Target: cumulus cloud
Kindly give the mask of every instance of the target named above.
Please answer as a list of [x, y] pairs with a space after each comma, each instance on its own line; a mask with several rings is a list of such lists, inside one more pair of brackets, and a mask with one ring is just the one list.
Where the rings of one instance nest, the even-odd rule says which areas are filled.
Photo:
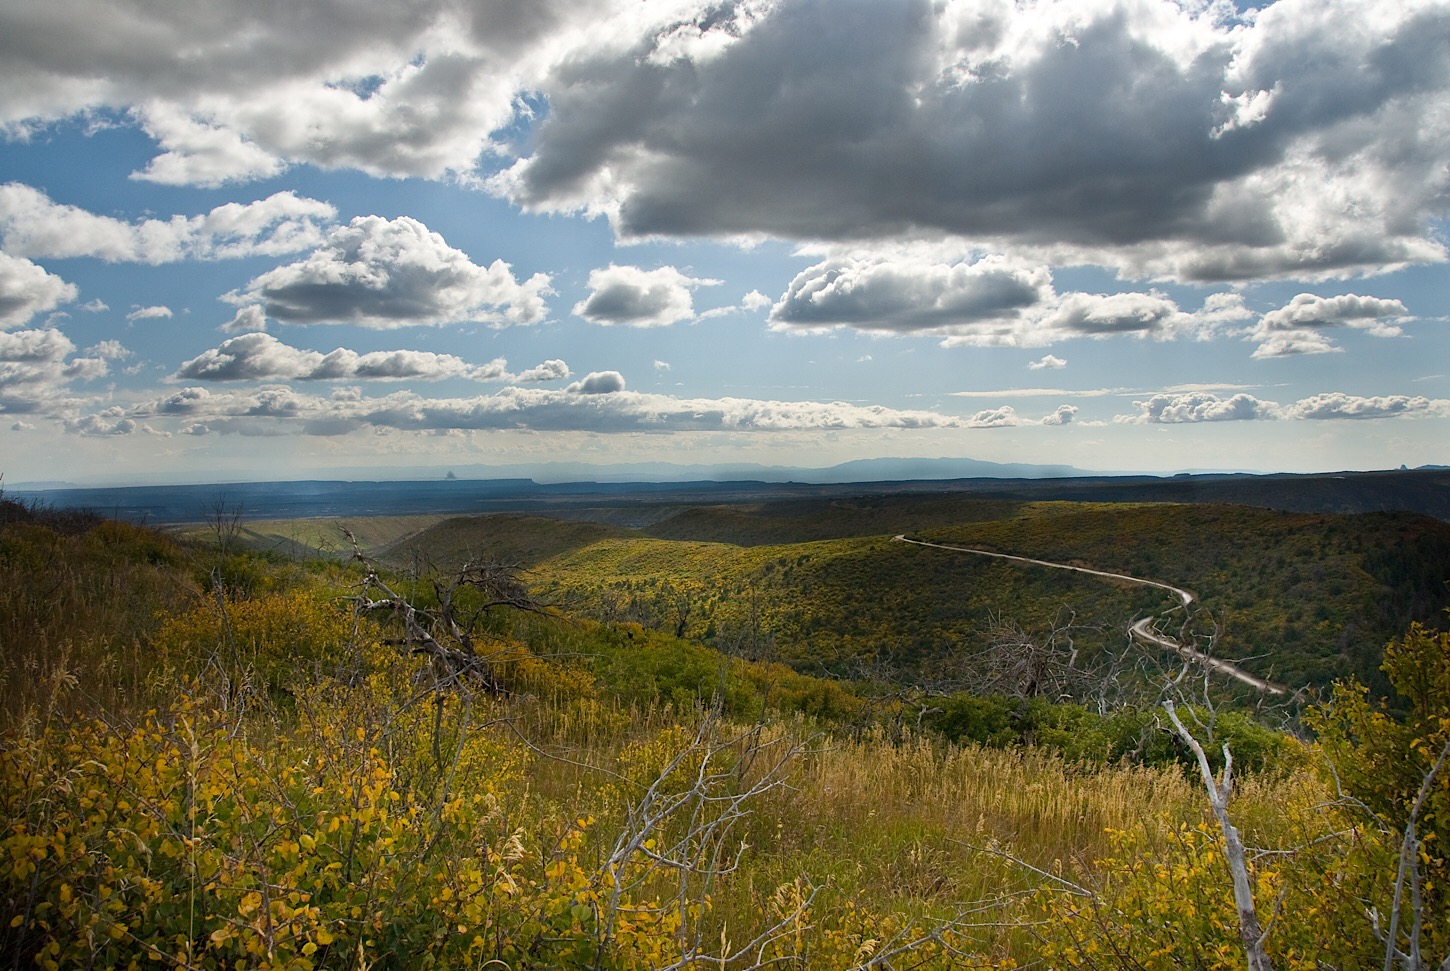
[[770, 298], [758, 290], [751, 290], [742, 297], [741, 306], [744, 310], [754, 312], [770, 308], [773, 303]]
[[[1047, 266], [1014, 262], [993, 254], [973, 260], [944, 260], [931, 254], [931, 247], [894, 247], [886, 252], [834, 254], [797, 274], [770, 313], [771, 328], [779, 330], [823, 331], [843, 327], [882, 334], [926, 334], [942, 336], [944, 347], [975, 346], [1041, 347], [1076, 338], [1108, 338], [1121, 335], [1165, 340], [1185, 336], [1203, 337], [1247, 313], [1238, 294], [1213, 294], [1198, 312], [1183, 312], [1171, 298], [1159, 291], [1100, 294], [1079, 292], [1057, 293]], [[1042, 361], [1061, 361], [1050, 355]]]
[[254, 304], [240, 306], [231, 319], [220, 325], [218, 329], [225, 333], [241, 334], [265, 331], [267, 326], [266, 313], [260, 305]]
[[229, 182], [248, 181], [277, 175], [286, 167], [284, 162], [234, 129], [201, 119], [172, 103], [152, 102], [137, 112], [138, 119], [146, 132], [158, 142], [164, 152], [150, 160], [144, 169], [132, 174], [135, 179], [170, 185], [196, 185], [214, 187]]
[[1157, 336], [1171, 336], [1175, 331], [1186, 329], [1193, 319], [1181, 311], [1171, 299], [1157, 293], [1124, 292], [1110, 295], [1081, 293], [1066, 294], [1051, 313], [1042, 320], [1040, 326], [1050, 332], [1079, 336], [1106, 336], [1118, 334], [1151, 334]]
[[979, 411], [966, 421], [967, 427], [984, 428], [1012, 427], [1023, 423], [1016, 415], [1012, 406], [1005, 405], [997, 408]]
[[1260, 342], [1252, 357], [1259, 358], [1333, 352], [1341, 349], [1322, 331], [1342, 327], [1362, 329], [1377, 337], [1397, 337], [1403, 332], [1400, 324], [1410, 319], [1405, 305], [1397, 299], [1384, 299], [1350, 294], [1331, 297], [1324, 297], [1302, 292], [1284, 306], [1262, 316], [1250, 336]]
[[1072, 423], [1079, 409], [1072, 405], [1061, 405], [1051, 414], [1046, 416], [1041, 420], [1041, 424], [1049, 426], [1062, 426]]
[[115, 356], [116, 349], [109, 346], [113, 341], [91, 349], [91, 357], [75, 357], [76, 345], [57, 328], [0, 331], [0, 413], [39, 413], [56, 411], [72, 403], [69, 388], [72, 383], [105, 376], [109, 370], [107, 360]]
[[1029, 370], [1060, 369], [1065, 368], [1067, 364], [1066, 361], [1051, 354], [1049, 354], [1036, 361], [1030, 362], [1027, 366]]
[[623, 392], [627, 386], [623, 377], [618, 371], [605, 371], [603, 372], [592, 372], [579, 381], [566, 387], [565, 391], [572, 394], [594, 395], [599, 394], [612, 394]]
[[114, 406], [104, 411], [76, 418], [66, 419], [64, 423], [66, 430], [72, 433], [88, 437], [109, 437], [129, 435], [141, 430], [142, 426], [133, 419], [127, 416], [125, 410], [119, 406]]
[[1285, 406], [1243, 393], [1224, 399], [1210, 392], [1161, 393], [1146, 401], [1134, 401], [1138, 414], [1117, 417], [1118, 422], [1175, 424], [1211, 421], [1255, 420], [1315, 420], [1450, 417], [1450, 401], [1416, 396], [1393, 395], [1383, 396], [1358, 396], [1335, 392], [1314, 395]]
[[548, 275], [540, 273], [521, 283], [513, 276], [510, 265], [499, 259], [486, 268], [473, 263], [466, 254], [449, 246], [442, 237], [411, 217], [389, 219], [365, 215], [332, 230], [323, 245], [298, 262], [275, 268], [253, 279], [243, 289], [224, 298], [242, 307], [257, 306], [265, 317], [292, 324], [346, 323], [381, 329], [471, 321], [497, 326], [538, 323], [546, 316], [544, 296], [551, 293]]
[[111, 262], [136, 262], [156, 265], [190, 259], [214, 260], [277, 255], [299, 251], [321, 243], [324, 226], [336, 218], [336, 211], [332, 205], [284, 191], [250, 203], [225, 203], [202, 215], [128, 221], [92, 213], [79, 207], [54, 203], [45, 193], [19, 182], [0, 185], [0, 238], [7, 253], [38, 258], [94, 257]]
[[700, 29], [720, 39], [709, 55], [641, 56], [665, 44], [663, 29], [631, 46], [600, 45], [545, 80], [550, 109], [530, 154], [493, 182], [495, 189], [533, 210], [607, 212], [622, 237], [761, 234], [794, 239], [862, 240], [942, 235], [1120, 268], [1129, 275], [1214, 280], [1348, 273], [1446, 257], [1431, 221], [1445, 210], [1445, 158], [1450, 126], [1441, 108], [1450, 85], [1450, 52], [1425, 40], [1450, 30], [1450, 12], [1438, 4], [1337, 0], [1329, 4], [1278, 3], [1241, 22], [1222, 5], [942, 3], [928, 10], [903, 4], [858, 5], [845, 12], [825, 0], [790, 0], [761, 13], [749, 4], [717, 11]]
[[589, 277], [590, 296], [573, 306], [573, 313], [595, 324], [646, 327], [665, 326], [694, 317], [692, 289], [697, 286], [719, 284], [717, 280], [691, 278], [670, 265], [647, 271], [634, 266], [613, 265], [592, 270]]
[[411, 350], [380, 351], [361, 353], [340, 347], [326, 354], [290, 346], [268, 334], [259, 332], [234, 337], [182, 364], [172, 379], [193, 381], [364, 380], [417, 380], [432, 381], [456, 378], [477, 381], [502, 381], [514, 379], [501, 357], [483, 365], [472, 365], [453, 355]]
[[1128, 275], [1212, 281], [1352, 274], [1447, 257], [1433, 224], [1446, 214], [1450, 51], [1436, 41], [1450, 31], [1450, 10], [1435, 0], [1279, 2], [1241, 18], [1225, 3], [1018, 4], [989, 0], [851, 5], [814, 0], [719, 4], [696, 0], [641, 4], [635, 0], [423, 1], [401, 5], [325, 0], [282, 10], [231, 0], [160, 11], [136, 0], [66, 0], [60, 11], [13, 4], [0, 9], [0, 49], [9, 82], [0, 93], [0, 128], [21, 135], [53, 120], [95, 111], [128, 112], [161, 147], [137, 178], [204, 185], [274, 175], [291, 162], [391, 176], [479, 180], [502, 158], [491, 189], [532, 210], [608, 215], [622, 238], [663, 236], [850, 241], [949, 237], [1037, 258], [1110, 265]]
[[[913, 411], [835, 402], [791, 402], [734, 398], [692, 399], [628, 391], [618, 372], [597, 372], [566, 388], [554, 390], [510, 386], [490, 396], [428, 399], [408, 390], [376, 398], [349, 392], [322, 397], [275, 385], [242, 392], [189, 387], [137, 406], [127, 414], [139, 421], [165, 419], [181, 420], [189, 433], [267, 433], [334, 434], [367, 427], [418, 431], [516, 429], [610, 433], [827, 431], [857, 429], [970, 427], [975, 423], [929, 411]], [[994, 424], [984, 417], [982, 428]]]
[[1398, 395], [1361, 397], [1336, 392], [1316, 395], [1300, 400], [1285, 410], [1285, 418], [1318, 420], [1333, 419], [1369, 419], [1393, 417], [1450, 417], [1450, 401], [1429, 399], [1421, 396]]
[[1275, 402], [1261, 400], [1247, 393], [1238, 393], [1226, 399], [1210, 392], [1188, 392], [1183, 393], [1157, 394], [1145, 401], [1133, 401], [1138, 414], [1131, 416], [1119, 416], [1118, 421], [1130, 423], [1169, 424], [1266, 419], [1280, 417], [1280, 408]]
[[516, 380], [521, 383], [543, 382], [568, 378], [571, 374], [570, 369], [565, 361], [558, 359], [550, 359], [538, 365], [524, 370], [516, 376]]
[[170, 308], [163, 305], [153, 305], [144, 307], [138, 306], [126, 314], [126, 320], [131, 321], [153, 319], [168, 319], [174, 316], [173, 312]]
[[75, 299], [77, 294], [76, 287], [28, 260], [0, 251], [0, 329], [27, 324], [33, 316]]
[[87, 353], [106, 360], [121, 360], [133, 356], [133, 352], [125, 347], [117, 340], [104, 340], [86, 349]]
[[769, 320], [776, 329], [823, 329], [840, 326], [885, 333], [950, 333], [972, 323], [1011, 321], [1051, 298], [1050, 273], [1045, 267], [1015, 265], [997, 256], [973, 262], [945, 263], [879, 256], [872, 258], [844, 257], [829, 258], [797, 274], [772, 310]]

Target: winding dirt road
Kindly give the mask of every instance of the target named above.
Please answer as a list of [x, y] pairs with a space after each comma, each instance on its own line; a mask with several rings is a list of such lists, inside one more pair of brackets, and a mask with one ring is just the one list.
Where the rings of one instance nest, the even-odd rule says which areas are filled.
[[[1154, 618], [1150, 616], [1134, 622], [1129, 629], [1131, 636], [1142, 643], [1176, 652], [1181, 656], [1202, 664], [1211, 670], [1228, 676], [1268, 694], [1282, 696], [1290, 694], [1287, 688], [1253, 676], [1230, 662], [1209, 656], [1188, 645], [1158, 633], [1152, 626]], [[1165, 583], [1132, 576], [1020, 556], [912, 539], [903, 534], [898, 534], [892, 540], [921, 546], [1002, 559], [1051, 568], [1067, 570], [1164, 590], [1174, 595], [1180, 602], [1180, 607], [1187, 608], [1197, 599], [1192, 592]]]

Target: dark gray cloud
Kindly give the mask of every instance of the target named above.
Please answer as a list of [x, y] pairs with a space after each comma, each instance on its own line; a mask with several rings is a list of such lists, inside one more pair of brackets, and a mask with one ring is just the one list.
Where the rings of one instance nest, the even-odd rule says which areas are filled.
[[760, 21], [741, 24], [747, 5], [723, 8], [698, 28], [718, 39], [704, 57], [670, 47], [662, 30], [626, 49], [607, 48], [563, 63], [544, 83], [551, 109], [526, 158], [493, 184], [528, 208], [609, 211], [623, 237], [762, 234], [795, 239], [860, 240], [943, 234], [1122, 267], [1130, 273], [1204, 280], [1345, 272], [1445, 257], [1430, 225], [1449, 200], [1442, 162], [1450, 145], [1450, 126], [1440, 109], [1450, 91], [1450, 49], [1426, 38], [1450, 35], [1450, 11], [1441, 5], [1386, 6], [1373, 0], [1271, 4], [1253, 23], [1214, 24], [1213, 15], [1155, 5], [985, 5], [792, 0], [772, 6]]
[[330, 168], [350, 167], [383, 176], [439, 178], [470, 172], [482, 153], [494, 146], [489, 135], [513, 120], [519, 92], [537, 90], [537, 79], [550, 63], [597, 37], [610, 22], [659, 19], [636, 3], [587, 0], [406, 0], [381, 5], [370, 0], [324, 0], [276, 7], [238, 0], [160, 8], [143, 0], [58, 0], [54, 4], [0, 4], [0, 61], [6, 65], [7, 84], [0, 88], [0, 129], [21, 133], [41, 123], [93, 110], [130, 111], [162, 150], [136, 177], [166, 183], [212, 185], [273, 175], [294, 161]]
[[1240, 21], [1225, 3], [1012, 4], [998, 0], [793, 0], [640, 4], [637, 0], [321, 1], [281, 9], [232, 0], [164, 10], [139, 0], [59, 0], [0, 6], [0, 50], [8, 82], [0, 92], [0, 128], [15, 134], [90, 111], [129, 112], [161, 150], [136, 176], [166, 183], [211, 185], [275, 175], [292, 162], [392, 176], [479, 179], [500, 158], [508, 168], [490, 185], [527, 208], [608, 214], [622, 236], [737, 236], [836, 241], [955, 237], [1048, 259], [1116, 266], [1130, 275], [1216, 280], [1339, 275], [1446, 257], [1432, 224], [1447, 213], [1450, 124], [1441, 108], [1450, 93], [1450, 8], [1432, 0], [1281, 0]]
[[508, 264], [499, 259], [487, 267], [479, 266], [416, 219], [364, 216], [331, 231], [324, 244], [301, 261], [268, 271], [225, 299], [240, 306], [259, 305], [265, 316], [285, 323], [302, 324], [347, 323], [381, 329], [471, 321], [485, 322], [497, 326], [537, 323], [545, 317], [544, 295], [550, 293], [548, 276], [540, 273], [521, 283], [515, 279]]

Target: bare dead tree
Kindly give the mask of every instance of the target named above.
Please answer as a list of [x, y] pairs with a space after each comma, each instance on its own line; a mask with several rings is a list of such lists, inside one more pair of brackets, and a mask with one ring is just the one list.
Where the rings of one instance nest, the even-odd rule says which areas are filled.
[[[1425, 774], [1403, 831], [1387, 932], [1381, 933], [1377, 913], [1371, 908], [1371, 920], [1374, 931], [1385, 946], [1384, 971], [1391, 971], [1397, 962], [1404, 971], [1424, 971], [1433, 965], [1422, 953], [1421, 944], [1424, 926], [1425, 908], [1422, 896], [1423, 878], [1421, 856], [1424, 843], [1418, 832], [1419, 822], [1433, 789], [1435, 779], [1450, 759], [1450, 741], [1447, 741], [1432, 766]], [[1400, 928], [1404, 918], [1406, 886], [1408, 882], [1410, 926], [1405, 933], [1407, 950], [1399, 945]], [[1441, 971], [1450, 971], [1450, 953], [1438, 967]]]
[[600, 911], [601, 950], [608, 949], [624, 901], [662, 878], [674, 885], [673, 893], [661, 907], [674, 913], [681, 957], [666, 968], [767, 966], [766, 951], [792, 931], [820, 889], [807, 883], [776, 920], [743, 944], [706, 940], [706, 929], [698, 908], [718, 881], [736, 870], [749, 846], [733, 833], [763, 795], [786, 785], [785, 772], [803, 747], [780, 736], [765, 738], [760, 725], [740, 735], [724, 733], [718, 707], [703, 718], [690, 743], [667, 763], [626, 810], [624, 825], [601, 868], [610, 892]]
[[[1246, 850], [1239, 832], [1229, 816], [1228, 807], [1233, 788], [1233, 760], [1229, 744], [1223, 744], [1224, 767], [1217, 780], [1202, 744], [1186, 727], [1178, 714], [1173, 699], [1164, 699], [1163, 707], [1179, 737], [1194, 754], [1211, 808], [1225, 840], [1225, 858], [1230, 870], [1241, 941], [1244, 947], [1249, 971], [1272, 971], [1272, 965], [1264, 948], [1267, 933], [1262, 927], [1258, 917], [1246, 860]], [[1209, 727], [1208, 734], [1212, 739], [1212, 731]]]
[[[386, 641], [430, 659], [442, 682], [469, 679], [497, 696], [508, 693], [494, 666], [492, 655], [479, 652], [478, 624], [488, 611], [501, 607], [541, 614], [550, 612], [544, 605], [531, 598], [515, 566], [484, 562], [467, 562], [448, 574], [432, 573], [428, 579], [436, 599], [436, 606], [418, 607], [414, 599], [400, 594], [384, 581], [371, 561], [362, 552], [352, 532], [343, 530], [353, 549], [353, 557], [366, 571], [351, 601], [357, 614], [386, 614], [402, 626], [404, 636]], [[458, 596], [467, 588], [482, 593], [483, 601], [464, 607]]]
[[225, 496], [220, 496], [204, 510], [204, 521], [212, 534], [219, 552], [223, 556], [228, 555], [232, 550], [242, 531], [244, 508], [242, 502], [228, 503]]

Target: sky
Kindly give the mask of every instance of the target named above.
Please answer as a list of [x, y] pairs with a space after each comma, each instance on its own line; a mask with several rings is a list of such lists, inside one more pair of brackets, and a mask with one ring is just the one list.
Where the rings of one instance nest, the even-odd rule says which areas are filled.
[[394, 477], [634, 463], [819, 467], [867, 457], [957, 457], [1113, 471], [1322, 471], [1450, 464], [1450, 164], [1450, 3], [1421, 0], [1280, 0], [1257, 9], [1210, 0], [330, 0], [159, 4], [145, 0], [0, 0], [0, 471], [5, 485]]

